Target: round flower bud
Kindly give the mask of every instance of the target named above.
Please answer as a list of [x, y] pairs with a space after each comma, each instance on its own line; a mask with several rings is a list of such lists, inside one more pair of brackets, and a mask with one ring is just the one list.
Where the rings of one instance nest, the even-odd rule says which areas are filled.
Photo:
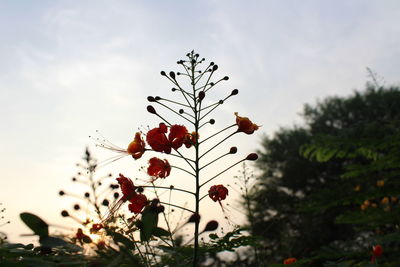
[[69, 215], [68, 211], [64, 210], [61, 212], [61, 215], [64, 217], [68, 217]]
[[237, 90], [239, 89], [234, 89], [233, 91], [232, 89], [231, 95], [237, 95], [239, 91]]
[[254, 161], [258, 159], [258, 155], [256, 153], [253, 153], [249, 154], [246, 158], [246, 160]]
[[209, 123], [213, 125], [215, 122], [215, 120], [214, 119], [210, 119]]
[[208, 222], [204, 230], [203, 230], [204, 232], [209, 231], [213, 231], [217, 229], [219, 224], [218, 223], [217, 221], [213, 220], [212, 220]]
[[105, 198], [102, 202], [103, 207], [104, 206], [108, 206], [109, 205], [109, 201], [106, 199]]
[[188, 223], [198, 223], [200, 220], [200, 215], [197, 213], [193, 213], [190, 217], [188, 221]]
[[156, 114], [156, 111], [153, 106], [149, 105], [148, 107], [147, 105], [147, 110], [149, 113]]
[[75, 204], [73, 208], [75, 209], [73, 210], [79, 210], [80, 209], [80, 205], [79, 204]]
[[166, 76], [166, 75], [165, 71], [161, 71], [160, 73], [162, 76]]
[[155, 98], [151, 96], [148, 96], [147, 99], [149, 102], [155, 102]]
[[175, 79], [175, 74], [172, 70], [169, 74], [169, 76], [173, 79]]
[[231, 147], [229, 153], [232, 154], [236, 154], [237, 152], [237, 147]]
[[65, 195], [65, 193], [62, 189], [61, 191], [60, 189], [59, 194], [61, 196]]

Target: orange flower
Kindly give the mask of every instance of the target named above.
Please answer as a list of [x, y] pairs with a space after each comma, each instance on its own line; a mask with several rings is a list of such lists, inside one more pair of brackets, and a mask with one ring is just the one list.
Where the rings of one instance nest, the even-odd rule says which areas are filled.
[[376, 184], [377, 184], [378, 187], [383, 187], [385, 185], [385, 181], [383, 180], [378, 180]]
[[137, 132], [133, 141], [128, 145], [127, 152], [130, 155], [135, 159], [139, 159], [143, 154], [145, 151], [145, 143], [141, 136], [139, 132]]
[[194, 146], [199, 137], [198, 133], [197, 133], [193, 131], [192, 133], [187, 133], [184, 139], [184, 143], [186, 147], [186, 148], [190, 148], [193, 144]]
[[165, 135], [167, 132], [167, 127], [164, 123], [160, 123], [158, 128], [151, 129], [147, 134], [146, 138], [147, 142], [151, 147], [154, 151], [167, 153], [167, 154], [171, 153], [171, 146], [166, 136]]
[[149, 160], [149, 166], [147, 170], [147, 173], [151, 176], [153, 176], [157, 178], [164, 178], [170, 175], [171, 167], [169, 163], [166, 159], [164, 160], [162, 160], [156, 157], [154, 157]]
[[291, 257], [286, 259], [285, 259], [283, 263], [284, 264], [292, 264], [298, 261], [297, 260], [297, 259], [293, 257]]
[[142, 194], [135, 194], [130, 200], [129, 198], [130, 205], [129, 203], [128, 207], [131, 212], [137, 213], [136, 214], [141, 212], [144, 207], [148, 204], [148, 201], [146, 196]]
[[249, 118], [245, 117], [240, 117], [236, 111], [234, 114], [236, 117], [236, 124], [238, 125], [238, 129], [237, 132], [243, 132], [247, 134], [251, 134], [255, 132], [254, 131], [258, 130], [260, 126], [257, 125], [250, 121]]
[[128, 199], [129, 199], [136, 194], [135, 190], [136, 188], [133, 183], [131, 179], [128, 178], [121, 174], [119, 174], [119, 178], [116, 178], [119, 184], [123, 195], [122, 199], [125, 201]]
[[214, 201], [220, 201], [225, 199], [228, 194], [228, 189], [222, 185], [214, 185], [212, 186], [211, 186], [208, 192], [209, 193], [209, 197]]

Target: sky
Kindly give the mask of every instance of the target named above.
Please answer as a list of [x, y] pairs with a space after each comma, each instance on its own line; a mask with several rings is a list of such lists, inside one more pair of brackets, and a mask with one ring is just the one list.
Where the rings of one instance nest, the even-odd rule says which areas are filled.
[[[260, 142], [265, 134], [270, 136], [280, 128], [302, 123], [300, 114], [305, 103], [312, 103], [332, 95], [347, 96], [357, 89], [362, 90], [369, 79], [366, 66], [377, 72], [387, 85], [398, 85], [400, 78], [400, 2], [396, 0], [376, 1], [369, 0], [337, 1], [237, 1], [233, 0], [175, 1], [45, 1], [0, 1], [0, 117], [1, 121], [0, 142], [0, 171], [0, 201], [7, 210], [2, 214], [12, 223], [0, 228], [13, 241], [30, 242], [19, 235], [31, 232], [19, 221], [18, 214], [26, 211], [36, 213], [48, 222], [61, 224], [68, 221], [61, 218], [60, 211], [70, 206], [68, 200], [60, 199], [57, 194], [60, 188], [75, 190], [70, 180], [77, 170], [75, 164], [82, 156], [87, 145], [100, 160], [112, 157], [112, 153], [95, 147], [95, 142], [88, 137], [98, 130], [109, 140], [124, 147], [130, 142], [138, 128], [155, 127], [160, 121], [146, 112], [147, 95], [172, 96], [170, 83], [160, 75], [160, 71], [180, 70], [176, 62], [193, 49], [206, 59], [220, 65], [217, 74], [221, 77], [227, 75], [231, 78], [209, 94], [210, 99], [218, 100], [229, 94], [232, 89], [238, 88], [240, 93], [215, 112], [216, 124], [204, 131], [205, 136], [234, 122], [234, 111], [263, 126], [252, 136], [235, 136], [230, 144], [239, 146], [238, 158], [260, 148]], [[136, 170], [147, 161], [140, 162], [127, 158], [105, 167], [104, 172], [124, 173], [128, 176], [144, 176]], [[204, 206], [209, 218], [221, 218], [221, 209], [209, 200]], [[163, 181], [164, 185], [176, 183], [190, 186], [189, 182], [177, 174], [175, 180]], [[229, 182], [236, 169], [217, 182]]]

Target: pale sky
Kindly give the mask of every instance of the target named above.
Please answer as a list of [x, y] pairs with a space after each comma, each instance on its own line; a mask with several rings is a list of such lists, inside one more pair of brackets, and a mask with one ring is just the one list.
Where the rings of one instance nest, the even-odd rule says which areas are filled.
[[[312, 103], [327, 96], [348, 95], [355, 89], [363, 89], [367, 79], [366, 67], [370, 67], [385, 79], [387, 85], [400, 83], [400, 1], [374, 1], [234, 1], [230, 0], [174, 1], [12, 1], [0, 0], [0, 103], [1, 125], [0, 137], [1, 161], [0, 201], [7, 210], [4, 215], [12, 223], [0, 229], [8, 234], [11, 240], [20, 240], [19, 235], [30, 231], [19, 222], [18, 214], [25, 211], [34, 212], [50, 223], [63, 223], [59, 213], [70, 204], [57, 197], [58, 189], [71, 187], [70, 179], [76, 172], [75, 163], [82, 157], [85, 145], [90, 145], [95, 155], [102, 160], [113, 155], [95, 148], [89, 137], [98, 129], [110, 140], [123, 146], [127, 145], [139, 127], [156, 126], [160, 121], [145, 111], [147, 95], [170, 95], [171, 84], [158, 74], [162, 71], [178, 70], [176, 62], [193, 49], [208, 61], [215, 61], [220, 66], [217, 74], [221, 77], [228, 75], [231, 79], [210, 93], [210, 98], [218, 100], [236, 87], [241, 92], [216, 112], [214, 129], [220, 129], [234, 121], [233, 111], [248, 117], [263, 127], [253, 136], [238, 136], [231, 142], [239, 146], [238, 158], [259, 148], [263, 134], [271, 134], [280, 127], [302, 122], [299, 116], [304, 103]], [[108, 168], [115, 174], [122, 173], [134, 177], [138, 168], [146, 163], [126, 158]], [[220, 208], [207, 212], [211, 219], [220, 216]], [[229, 176], [217, 182], [229, 181]], [[174, 184], [173, 179], [164, 184]]]

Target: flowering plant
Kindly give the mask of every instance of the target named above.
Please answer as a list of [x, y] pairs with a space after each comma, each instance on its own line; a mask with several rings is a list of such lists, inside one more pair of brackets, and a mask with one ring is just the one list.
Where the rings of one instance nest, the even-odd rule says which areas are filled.
[[[219, 66], [212, 62], [201, 70], [201, 65], [206, 59], [200, 59], [198, 54], [193, 51], [186, 55], [187, 60], [180, 60], [176, 63], [183, 68], [183, 72], [161, 72], [161, 75], [168, 79], [174, 86], [172, 90], [181, 96], [181, 100], [174, 100], [163, 98], [159, 96], [150, 96], [146, 99], [153, 104], [146, 107], [147, 111], [157, 116], [161, 121], [158, 126], [148, 130], [146, 133], [140, 132], [135, 133], [133, 141], [124, 149], [103, 143], [100, 145], [123, 155], [130, 155], [135, 160], [140, 160], [145, 153], [157, 153], [169, 159], [152, 156], [148, 162], [147, 173], [151, 178], [150, 185], [137, 185], [129, 178], [121, 174], [117, 179], [123, 197], [111, 208], [110, 215], [104, 220], [104, 224], [111, 219], [120, 205], [127, 202], [129, 210], [134, 214], [132, 222], [129, 226], [140, 231], [140, 238], [142, 242], [148, 242], [153, 237], [171, 236], [172, 247], [174, 243], [170, 229], [165, 230], [157, 226], [158, 222], [158, 214], [164, 212], [164, 205], [170, 205], [192, 213], [188, 221], [194, 223], [193, 246], [193, 266], [198, 266], [199, 235], [203, 232], [217, 230], [218, 222], [213, 220], [207, 223], [206, 227], [201, 233], [199, 229], [200, 215], [200, 201], [208, 196], [222, 206], [221, 201], [225, 200], [229, 193], [227, 187], [221, 184], [213, 185], [207, 188], [210, 182], [238, 164], [246, 160], [255, 161], [258, 156], [252, 153], [227, 167], [212, 177], [205, 177], [200, 172], [226, 156], [238, 153], [236, 147], [231, 147], [228, 152], [221, 155], [204, 164], [205, 156], [236, 134], [243, 133], [250, 135], [260, 128], [247, 117], [240, 117], [236, 111], [232, 119], [234, 123], [204, 138], [200, 131], [209, 124], [214, 124], [215, 120], [209, 117], [213, 111], [231, 97], [237, 95], [239, 91], [235, 89], [226, 97], [210, 104], [206, 104], [206, 96], [218, 83], [229, 80], [228, 76], [212, 81]], [[177, 190], [193, 196], [194, 206], [193, 210], [175, 204], [162, 202], [157, 198], [149, 200], [144, 193], [144, 189], [148, 187], [158, 189]], [[154, 185], [157, 179], [166, 179], [174, 174], [174, 170], [179, 170], [195, 178], [192, 190], [188, 190], [174, 186], [166, 187]], [[191, 132], [186, 125], [174, 124], [158, 113], [153, 105], [159, 105], [173, 113], [188, 123]], [[232, 132], [214, 144], [204, 151], [204, 144], [208, 143], [224, 132], [234, 129]], [[172, 157], [182, 159], [186, 166], [182, 167], [174, 163]], [[189, 88], [183, 87], [180, 77], [189, 78]], [[192, 149], [191, 156], [186, 156], [189, 152], [184, 153], [182, 149]]]

